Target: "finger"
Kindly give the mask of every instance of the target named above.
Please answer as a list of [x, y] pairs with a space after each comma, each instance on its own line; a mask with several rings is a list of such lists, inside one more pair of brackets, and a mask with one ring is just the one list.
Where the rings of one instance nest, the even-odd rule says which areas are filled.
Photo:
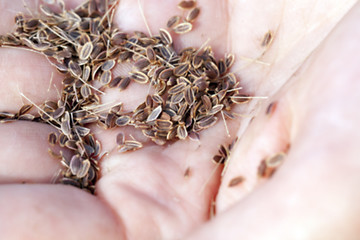
[[[0, 144], [1, 148], [0, 155], [0, 184], [9, 183], [49, 183], [53, 180], [56, 180], [56, 175], [61, 168], [60, 160], [50, 156], [48, 152], [49, 145], [48, 140], [48, 134], [56, 129], [52, 127], [44, 124], [20, 121], [7, 124], [0, 124]], [[55, 153], [59, 154], [60, 148], [52, 148]], [[67, 157], [68, 152], [64, 149], [61, 149]]]
[[2, 239], [125, 239], [125, 234], [118, 219], [113, 214], [100, 200], [89, 194], [72, 187], [59, 185], [2, 185], [0, 188], [0, 220], [2, 223], [0, 227], [0, 235]]

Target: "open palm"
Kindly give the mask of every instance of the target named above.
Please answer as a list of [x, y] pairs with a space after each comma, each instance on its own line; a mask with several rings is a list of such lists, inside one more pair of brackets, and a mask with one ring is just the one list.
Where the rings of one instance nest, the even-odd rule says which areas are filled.
[[[315, 6], [311, 13], [304, 11], [299, 1], [288, 7], [283, 0], [266, 7], [259, 1], [198, 1], [201, 13], [192, 32], [181, 36], [173, 36], [177, 50], [189, 46], [199, 47], [208, 40], [218, 59], [228, 52], [234, 52], [238, 60], [233, 68], [246, 92], [255, 96], [268, 96], [269, 100], [253, 100], [248, 105], [240, 106], [235, 110], [243, 117], [227, 122], [231, 138], [227, 135], [224, 123], [220, 121], [213, 127], [201, 133], [199, 142], [189, 140], [176, 142], [166, 146], [159, 146], [149, 143], [141, 150], [129, 153], [118, 153], [115, 149], [115, 135], [122, 130], [136, 138], [142, 137], [130, 129], [103, 130], [94, 126], [93, 131], [102, 144], [103, 150], [111, 153], [101, 161], [101, 177], [96, 186], [96, 197], [70, 186], [48, 184], [59, 168], [59, 162], [47, 154], [47, 136], [53, 129], [49, 126], [37, 123], [21, 122], [0, 125], [2, 150], [0, 154], [0, 209], [1, 233], [5, 239], [180, 239], [194, 231], [193, 239], [215, 239], [229, 234], [227, 238], [249, 237], [251, 232], [259, 237], [280, 236], [284, 238], [307, 218], [314, 213], [315, 225], [305, 225], [308, 234], [319, 234], [312, 228], [328, 226], [333, 223], [319, 213], [328, 209], [326, 204], [319, 212], [313, 213], [314, 201], [323, 201], [344, 184], [343, 175], [330, 178], [340, 168], [337, 162], [326, 164], [324, 160], [346, 148], [345, 166], [353, 167], [356, 147], [344, 141], [359, 138], [358, 132], [340, 128], [334, 132], [334, 123], [343, 126], [343, 118], [322, 122], [333, 111], [357, 122], [359, 114], [353, 116], [348, 108], [337, 107], [358, 84], [351, 87], [338, 88], [335, 74], [324, 74], [329, 59], [340, 53], [330, 51], [336, 43], [336, 32], [311, 59], [306, 59], [356, 1], [349, 1], [334, 9], [329, 1], [326, 12], [320, 11], [324, 6]], [[17, 111], [22, 104], [21, 92], [33, 101], [39, 104], [46, 100], [57, 99], [57, 89], [61, 89], [61, 76], [55, 72], [41, 55], [17, 49], [0, 48], [0, 111]], [[143, 3], [144, 15], [154, 35], [160, 27], [164, 27], [168, 18], [181, 12], [176, 6], [177, 1], [151, 0]], [[147, 32], [136, 1], [121, 0], [114, 20], [122, 30], [129, 32], [137, 30]], [[250, 191], [259, 183], [256, 171], [261, 160], [278, 152], [287, 150], [290, 145], [288, 156], [283, 166], [270, 182], [248, 195]], [[108, 90], [103, 102], [121, 101], [130, 109], [144, 100], [147, 90], [143, 85], [131, 84], [126, 91]], [[211, 161], [220, 144], [231, 142], [237, 135], [240, 139], [233, 152], [227, 169], [221, 181], [220, 174], [222, 169]], [[22, 2], [1, 0], [0, 5], [1, 17], [0, 34], [10, 32], [14, 15], [19, 11], [24, 11]], [[218, 217], [208, 223], [211, 205], [217, 193], [217, 207]], [[262, 38], [270, 29], [273, 33], [274, 39], [269, 46], [261, 46]], [[229, 181], [238, 176], [245, 176], [245, 182], [235, 187], [228, 188]], [[271, 116], [265, 114], [266, 106], [272, 101], [277, 101], [277, 107]], [[127, 73], [127, 68], [119, 66], [114, 71], [114, 75]], [[343, 204], [344, 197], [332, 200], [327, 204]], [[326, 137], [330, 128], [337, 141], [333, 142]], [[353, 13], [342, 24], [351, 24], [354, 20]], [[317, 191], [325, 179], [332, 184]], [[345, 40], [350, 39], [350, 33], [339, 30]], [[343, 191], [345, 198], [350, 196], [351, 185]], [[271, 222], [288, 230], [280, 232], [275, 229]], [[343, 207], [332, 215], [350, 211]], [[256, 231], [256, 224], [262, 224], [263, 232]], [[351, 172], [347, 167], [342, 174], [349, 177]], [[354, 177], [347, 180], [354, 184], [360, 180]], [[349, 85], [353, 80], [351, 75], [345, 75]], [[349, 72], [357, 70], [354, 66], [347, 66]], [[340, 230], [347, 230], [348, 226], [337, 225]], [[349, 58], [346, 51], [339, 59]], [[53, 71], [53, 84], [48, 83]], [[359, 15], [359, 5], [353, 11]], [[334, 70], [344, 67], [334, 64]], [[314, 194], [304, 199], [298, 196]], [[70, 1], [69, 6], [76, 6], [76, 2]]]

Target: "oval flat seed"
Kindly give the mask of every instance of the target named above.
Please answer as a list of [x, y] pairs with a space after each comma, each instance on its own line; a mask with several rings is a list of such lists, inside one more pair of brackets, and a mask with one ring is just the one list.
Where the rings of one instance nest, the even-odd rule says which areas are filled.
[[168, 20], [167, 25], [168, 28], [172, 28], [178, 24], [181, 18], [181, 17], [176, 15], [172, 17]]
[[147, 83], [149, 79], [147, 75], [145, 73], [141, 72], [137, 71], [139, 72], [135, 72], [131, 73], [131, 78], [132, 78], [137, 82], [141, 84], [143, 84]]
[[173, 95], [171, 94], [176, 94], [180, 92], [183, 92], [185, 89], [186, 85], [187, 84], [183, 82], [181, 83], [176, 85], [172, 87], [168, 90], [168, 94]]
[[186, 139], [186, 138], [188, 135], [188, 133], [186, 129], [185, 125], [181, 124], [179, 126], [178, 124], [177, 131], [177, 137], [182, 140]]
[[191, 86], [188, 86], [185, 92], [185, 101], [191, 106], [195, 101], [195, 97], [193, 89]]
[[70, 60], [69, 65], [69, 69], [71, 74], [76, 77], [80, 77], [82, 73], [81, 67], [80, 67], [78, 63], [73, 61], [74, 60]]
[[116, 140], [117, 145], [123, 145], [125, 142], [125, 135], [123, 133], [119, 133], [118, 135], [117, 133]]
[[178, 65], [180, 66], [175, 67], [173, 71], [174, 75], [177, 76], [184, 76], [189, 71], [190, 67], [190, 63], [188, 62], [184, 63]]
[[79, 134], [80, 137], [84, 137], [86, 136], [90, 133], [90, 129], [85, 127], [79, 126], [74, 126], [75, 131]]
[[81, 86], [80, 93], [84, 99], [88, 98], [90, 96], [91, 92], [91, 90], [89, 86], [84, 84], [84, 85]]
[[120, 90], [122, 90], [126, 89], [129, 84], [131, 80], [132, 79], [128, 77], [124, 77], [126, 78], [123, 78], [120, 82], [119, 86], [118, 86]]
[[146, 49], [146, 53], [148, 60], [152, 63], [154, 63], [156, 60], [156, 54], [154, 50], [151, 46], [148, 46]]
[[81, 161], [80, 157], [77, 155], [75, 155], [71, 158], [70, 163], [70, 168], [71, 172], [73, 175], [77, 175], [77, 173], [78, 173], [80, 169], [82, 164]]
[[196, 7], [197, 8], [194, 8], [191, 10], [190, 11], [186, 17], [186, 21], [189, 22], [193, 22], [198, 16], [200, 12], [200, 9]]
[[91, 41], [89, 41], [85, 43], [81, 48], [79, 55], [79, 59], [82, 60], [87, 60], [90, 56], [93, 50], [93, 45]]
[[109, 83], [110, 83], [111, 79], [112, 79], [111, 75], [111, 71], [105, 71], [101, 74], [100, 81], [103, 85], [105, 85]]
[[108, 86], [111, 88], [113, 88], [117, 87], [122, 79], [123, 78], [119, 76], [114, 78], [113, 78], [111, 82], [110, 82]]
[[148, 59], [142, 58], [138, 60], [134, 63], [134, 67], [138, 70], [142, 70], [146, 68], [150, 63]]
[[129, 116], [121, 116], [117, 118], [115, 122], [116, 125], [119, 126], [124, 126], [128, 124], [129, 124], [129, 123], [131, 119]]
[[188, 22], [183, 22], [185, 23], [181, 23], [174, 27], [174, 29], [173, 29], [175, 33], [180, 34], [184, 34], [192, 30], [192, 24]]
[[19, 111], [18, 114], [21, 115], [25, 114], [29, 112], [33, 106], [32, 104], [26, 104], [22, 106]]
[[159, 33], [160, 33], [160, 37], [162, 41], [165, 45], [171, 45], [173, 43], [171, 35], [167, 30], [160, 28]]
[[196, 1], [194, 0], [183, 0], [185, 1], [181, 1], [178, 5], [179, 8], [181, 9], [185, 9], [185, 10], [193, 8], [196, 6]]
[[162, 111], [162, 106], [160, 105], [154, 109], [153, 110], [148, 117], [146, 121], [146, 122], [150, 122], [156, 120], [160, 115]]
[[91, 164], [89, 160], [88, 159], [81, 161], [81, 165], [76, 175], [78, 178], [82, 178], [85, 177], [89, 170]]
[[101, 67], [102, 70], [104, 71], [108, 71], [112, 69], [115, 65], [116, 61], [113, 59], [109, 60], [108, 60], [103, 63]]

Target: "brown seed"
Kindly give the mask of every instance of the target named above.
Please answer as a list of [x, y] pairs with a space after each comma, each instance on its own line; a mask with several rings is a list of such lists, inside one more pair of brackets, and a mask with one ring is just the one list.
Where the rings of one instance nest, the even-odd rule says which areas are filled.
[[175, 67], [173, 71], [174, 75], [177, 76], [184, 76], [189, 71], [190, 67], [190, 63], [188, 62], [184, 63], [178, 65], [180, 66]]
[[126, 89], [129, 84], [131, 80], [132, 79], [128, 77], [124, 77], [126, 78], [121, 79], [119, 86], [119, 89], [122, 90]]
[[54, 146], [57, 142], [57, 138], [56, 134], [52, 132], [52, 134], [51, 132], [48, 136], [48, 141], [51, 146]]
[[179, 92], [177, 93], [172, 95], [171, 98], [170, 102], [173, 104], [177, 104], [181, 102], [184, 98], [184, 92]]
[[186, 17], [186, 21], [189, 22], [193, 22], [198, 16], [200, 12], [200, 9], [196, 7], [197, 8], [194, 8], [191, 10], [190, 11]]
[[186, 138], [188, 135], [188, 133], [184, 124], [179, 124], [177, 128], [177, 137], [182, 140], [186, 139]]
[[117, 133], [116, 140], [117, 145], [119, 145], [119, 146], [124, 144], [125, 142], [125, 135], [123, 133], [119, 133], [118, 135]]
[[196, 1], [194, 0], [183, 0], [185, 1], [181, 1], [178, 5], [179, 8], [181, 9], [185, 9], [185, 10], [194, 8], [196, 5]]
[[149, 79], [147, 75], [144, 73], [139, 71], [137, 72], [132, 72], [130, 75], [130, 77], [134, 79], [137, 82], [141, 84], [145, 84], [147, 83]]
[[33, 106], [32, 104], [26, 104], [24, 105], [20, 108], [20, 109], [18, 113], [20, 116], [25, 114], [29, 112]]
[[246, 179], [242, 176], [237, 176], [239, 177], [235, 177], [232, 179], [231, 180], [228, 185], [228, 187], [234, 187], [244, 182], [245, 180]]
[[261, 45], [263, 47], [267, 47], [271, 44], [273, 39], [273, 35], [271, 31], [270, 30], [264, 35]]
[[171, 34], [166, 30], [161, 28], [160, 29], [159, 31], [162, 42], [166, 45], [171, 45], [173, 41], [172, 40]]
[[24, 114], [20, 116], [19, 115], [18, 120], [31, 121], [35, 119], [35, 116], [31, 114]]
[[93, 45], [91, 41], [86, 42], [82, 47], [81, 47], [79, 55], [79, 59], [82, 60], [87, 60], [90, 56], [93, 50]]
[[111, 59], [106, 61], [102, 64], [101, 69], [104, 71], [108, 71], [112, 69], [115, 65], [115, 63], [116, 63], [114, 59]]
[[193, 89], [191, 86], [188, 86], [186, 89], [184, 97], [185, 97], [185, 101], [191, 106], [195, 101], [195, 97]]
[[216, 123], [217, 119], [217, 118], [212, 115], [208, 116], [207, 116], [198, 121], [197, 124], [200, 128], [204, 129], [208, 128], [212, 126]]
[[124, 144], [121, 146], [120, 146], [118, 151], [121, 153], [129, 151], [134, 151], [139, 149], [142, 148], [143, 144], [135, 140], [125, 140]]
[[213, 163], [224, 164], [226, 160], [226, 158], [225, 157], [217, 155], [215, 155], [212, 160], [215, 162]]
[[192, 24], [188, 22], [183, 22], [185, 23], [181, 23], [174, 27], [174, 29], [173, 29], [175, 33], [180, 34], [184, 34], [192, 30]]
[[114, 78], [113, 78], [111, 82], [110, 82], [108, 86], [111, 88], [113, 88], [117, 87], [122, 79], [123, 78], [119, 76]]
[[181, 18], [181, 17], [176, 15], [176, 16], [171, 17], [168, 21], [167, 23], [167, 27], [170, 28], [172, 28], [178, 24]]
[[155, 122], [156, 127], [159, 129], [164, 130], [168, 130], [172, 127], [173, 123], [171, 121], [167, 120], [157, 119]]
[[146, 53], [148, 60], [152, 63], [154, 63], [156, 60], [156, 54], [154, 50], [151, 46], [148, 46], [146, 49]]
[[150, 63], [148, 59], [142, 58], [138, 60], [134, 63], [134, 67], [138, 70], [140, 71], [144, 69], [148, 66], [149, 66]]
[[117, 126], [124, 126], [128, 124], [129, 124], [129, 123], [131, 119], [129, 116], [127, 116], [123, 115], [123, 116], [118, 117], [115, 122]]
[[270, 103], [266, 110], [266, 115], [270, 115], [271, 116], [275, 111], [277, 107], [277, 102], [273, 102], [271, 103]]
[[168, 90], [168, 94], [173, 95], [171, 94], [176, 94], [180, 92], [183, 92], [185, 89], [186, 85], [185, 83], [181, 83], [179, 84], [178, 84], [172, 87]]
[[169, 68], [162, 70], [159, 75], [159, 78], [165, 80], [166, 80], [172, 76], [173, 74], [173, 69]]
[[224, 105], [222, 104], [218, 104], [214, 106], [213, 106], [211, 110], [210, 110], [208, 114], [210, 115], [214, 115], [222, 110]]
[[235, 56], [232, 54], [227, 54], [225, 57], [225, 64], [227, 69], [230, 69], [233, 64], [235, 60]]
[[82, 73], [81, 67], [80, 67], [78, 63], [73, 61], [74, 60], [70, 60], [69, 65], [69, 69], [71, 74], [76, 77], [80, 77]]

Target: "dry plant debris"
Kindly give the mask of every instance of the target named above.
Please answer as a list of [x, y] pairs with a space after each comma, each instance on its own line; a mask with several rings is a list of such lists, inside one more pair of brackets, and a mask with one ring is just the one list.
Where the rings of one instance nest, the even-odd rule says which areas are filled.
[[[105, 1], [90, 0], [72, 10], [66, 10], [63, 2], [59, 0], [54, 5], [44, 4], [40, 6], [41, 13], [37, 16], [29, 16], [19, 13], [15, 18], [16, 30], [0, 37], [0, 47], [23, 48], [43, 54], [58, 71], [63, 74], [63, 86], [60, 99], [56, 102], [50, 101], [37, 105], [21, 93], [24, 98], [32, 104], [25, 104], [17, 113], [0, 112], [0, 123], [18, 120], [36, 121], [49, 124], [57, 129], [57, 133], [51, 133], [48, 138], [50, 146], [59, 145], [72, 151], [73, 155], [70, 159], [49, 149], [50, 154], [60, 159], [64, 167], [60, 175], [60, 182], [94, 192], [99, 170], [99, 161], [102, 155], [100, 144], [89, 128], [89, 124], [96, 124], [106, 129], [131, 126], [142, 130], [143, 134], [157, 144], [162, 145], [169, 141], [183, 140], [189, 138], [199, 138], [199, 132], [212, 126], [217, 122], [219, 113], [231, 119], [235, 118], [232, 109], [233, 105], [247, 102], [251, 98], [240, 93], [239, 83], [234, 74], [229, 71], [234, 62], [234, 55], [228, 54], [222, 59], [216, 61], [211, 46], [206, 46], [199, 49], [191, 47], [183, 49], [178, 52], [174, 50], [172, 34], [183, 34], [193, 30], [193, 23], [200, 13], [200, 9], [196, 7], [196, 1], [183, 1], [178, 4], [179, 8], [186, 12], [185, 17], [173, 16], [166, 22], [167, 29], [160, 29], [158, 35], [150, 36], [137, 30], [132, 34], [121, 31], [112, 21], [119, 0]], [[120, 92], [133, 82], [150, 85], [152, 91], [140, 105], [130, 112], [124, 112], [120, 102], [110, 106], [102, 104], [100, 98], [106, 88], [117, 88]], [[119, 152], [133, 151], [142, 148], [143, 144], [133, 139], [127, 141], [122, 133], [116, 137]], [[126, 62], [133, 62], [133, 69], [128, 76], [113, 76], [112, 69], [117, 65]], [[222, 146], [219, 156], [213, 157], [216, 162], [224, 163], [231, 148]], [[32, 115], [27, 112], [35, 106], [38, 110], [38, 115]]]

